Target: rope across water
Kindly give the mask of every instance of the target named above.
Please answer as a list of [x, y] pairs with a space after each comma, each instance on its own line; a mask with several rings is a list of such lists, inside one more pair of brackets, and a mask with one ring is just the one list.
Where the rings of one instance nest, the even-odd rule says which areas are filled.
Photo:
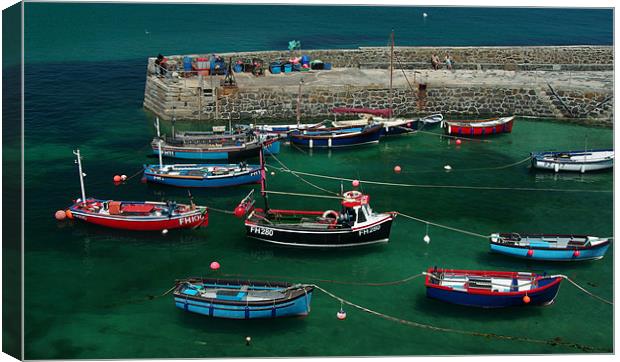
[[[441, 185], [419, 184], [411, 184], [375, 181], [369, 180], [361, 180], [360, 178], [359, 182], [365, 184], [371, 184], [385, 186], [420, 188], [458, 189], [486, 190], [503, 191], [532, 191], [555, 192], [597, 193], [612, 193], [612, 190], [593, 190], [571, 189], [538, 188], [516, 187], [477, 186], [457, 185]], [[303, 172], [290, 169], [286, 169], [271, 165], [268, 166], [283, 172], [287, 172], [300, 175], [334, 180], [351, 182], [355, 179], [348, 178], [325, 175]], [[512, 165], [514, 165], [524, 161], [522, 160]]]

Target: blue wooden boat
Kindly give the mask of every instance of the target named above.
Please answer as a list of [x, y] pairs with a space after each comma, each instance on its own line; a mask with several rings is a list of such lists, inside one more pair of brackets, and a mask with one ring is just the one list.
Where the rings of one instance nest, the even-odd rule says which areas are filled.
[[305, 316], [309, 314], [313, 287], [308, 285], [294, 284], [282, 282], [269, 282], [234, 280], [191, 278], [178, 281], [173, 293], [176, 306], [186, 311], [214, 317], [234, 319], [246, 319], [271, 318], [297, 316]]
[[608, 169], [613, 167], [614, 159], [614, 153], [613, 149], [598, 149], [600, 150], [577, 151], [547, 152], [537, 152], [531, 153], [532, 168], [551, 170], [555, 172], [564, 171], [569, 171], [585, 173], [587, 171], [594, 171]]
[[610, 239], [581, 235], [539, 234], [499, 233], [497, 234], [492, 234], [490, 240], [490, 248], [494, 252], [517, 257], [537, 260], [554, 261], [572, 261], [591, 260], [603, 258], [610, 245]]
[[473, 307], [490, 308], [495, 308], [530, 305], [548, 305], [552, 304], [559, 290], [562, 276], [550, 276], [526, 272], [485, 271], [469, 270], [459, 270], [439, 269], [435, 267], [427, 270], [425, 284], [428, 297], [450, 303]]
[[340, 127], [322, 128], [302, 130], [296, 130], [289, 133], [289, 139], [291, 143], [300, 146], [311, 148], [330, 148], [355, 146], [374, 143], [378, 143], [381, 135], [382, 126], [378, 124], [359, 127]]
[[249, 165], [242, 162], [238, 164], [185, 164], [159, 165], [149, 165], [145, 167], [144, 174], [146, 181], [181, 187], [224, 187], [255, 183], [260, 183], [260, 166], [256, 165]]

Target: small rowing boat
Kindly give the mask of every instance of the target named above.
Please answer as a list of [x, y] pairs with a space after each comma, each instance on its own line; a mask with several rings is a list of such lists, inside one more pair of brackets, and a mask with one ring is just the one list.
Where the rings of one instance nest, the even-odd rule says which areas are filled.
[[147, 181], [151, 182], [180, 187], [225, 187], [256, 183], [260, 183], [260, 166], [256, 165], [249, 165], [242, 162], [238, 164], [183, 164], [161, 165], [149, 165], [145, 167], [144, 174]]
[[427, 297], [450, 303], [473, 307], [490, 308], [531, 305], [548, 305], [552, 304], [559, 290], [562, 276], [550, 276], [527, 272], [484, 271], [472, 270], [461, 270], [439, 269], [435, 267], [427, 270], [425, 282]]
[[177, 280], [173, 294], [176, 307], [187, 311], [212, 317], [234, 319], [248, 319], [271, 318], [298, 316], [305, 316], [309, 315], [313, 287], [308, 285], [294, 284], [282, 282], [268, 282], [218, 279], [189, 278], [182, 280]]
[[610, 239], [590, 236], [580, 235], [540, 234], [499, 233], [490, 235], [490, 248], [494, 252], [512, 256], [537, 260], [554, 261], [574, 261], [602, 259], [610, 245]]
[[358, 127], [345, 127], [315, 128], [304, 130], [296, 130], [289, 133], [289, 137], [291, 144], [304, 147], [313, 148], [332, 148], [356, 146], [367, 144], [378, 143], [381, 135], [382, 126], [378, 124], [372, 125]]
[[67, 217], [110, 228], [146, 231], [160, 231], [172, 229], [185, 229], [208, 225], [208, 216], [206, 207], [194, 205], [190, 195], [190, 205], [175, 203], [177, 202], [131, 201], [101, 200], [102, 199], [87, 198], [85, 192], [80, 152], [78, 150], [73, 153], [77, 156], [78, 170], [79, 168], [82, 198], [75, 201], [73, 205], [69, 207], [66, 213]]
[[556, 172], [563, 171], [569, 171], [585, 173], [587, 171], [594, 171], [608, 169], [613, 167], [614, 159], [614, 149], [601, 149], [599, 150], [575, 151], [551, 152], [537, 152], [531, 153], [531, 157], [532, 167], [540, 169], [552, 170]]
[[443, 126], [446, 134], [458, 136], [480, 136], [504, 133], [510, 133], [512, 130], [515, 116], [508, 117], [504, 117], [479, 120], [444, 121]]

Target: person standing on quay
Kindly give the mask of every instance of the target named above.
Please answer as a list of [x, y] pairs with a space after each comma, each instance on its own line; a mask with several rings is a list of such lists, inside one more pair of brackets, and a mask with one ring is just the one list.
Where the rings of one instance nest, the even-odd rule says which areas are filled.
[[452, 70], [452, 62], [451, 58], [449, 54], [446, 54], [445, 59], [446, 67], [448, 70]]

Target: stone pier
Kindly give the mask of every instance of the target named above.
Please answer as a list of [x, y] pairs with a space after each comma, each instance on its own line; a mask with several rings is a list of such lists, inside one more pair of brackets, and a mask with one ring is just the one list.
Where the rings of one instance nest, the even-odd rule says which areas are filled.
[[[577, 46], [573, 47], [465, 47], [459, 48], [397, 47], [391, 104], [397, 114], [411, 116], [441, 113], [449, 117], [511, 115], [551, 118], [572, 122], [609, 127], [613, 126], [613, 48], [602, 46]], [[271, 75], [267, 70], [264, 77], [256, 77], [248, 73], [235, 73], [238, 88], [230, 89], [221, 86], [222, 76], [196, 76], [184, 77], [182, 71], [171, 72], [165, 77], [152, 74], [153, 59], [149, 59], [149, 70], [146, 81], [144, 106], [163, 119], [219, 120], [229, 119], [252, 122], [289, 121], [295, 118], [299, 83], [303, 79], [301, 110], [302, 118], [314, 121], [332, 117], [330, 110], [335, 107], [354, 107], [387, 108], [390, 104], [389, 93], [388, 48], [361, 48], [348, 50], [310, 50], [302, 52], [312, 58], [332, 63], [334, 69]], [[219, 54], [226, 59], [260, 58], [267, 64], [276, 59], [289, 58], [289, 51]], [[434, 52], [442, 58], [448, 52], [454, 60], [454, 70], [430, 70], [430, 57]], [[168, 56], [174, 62], [182, 66], [182, 56]]]

